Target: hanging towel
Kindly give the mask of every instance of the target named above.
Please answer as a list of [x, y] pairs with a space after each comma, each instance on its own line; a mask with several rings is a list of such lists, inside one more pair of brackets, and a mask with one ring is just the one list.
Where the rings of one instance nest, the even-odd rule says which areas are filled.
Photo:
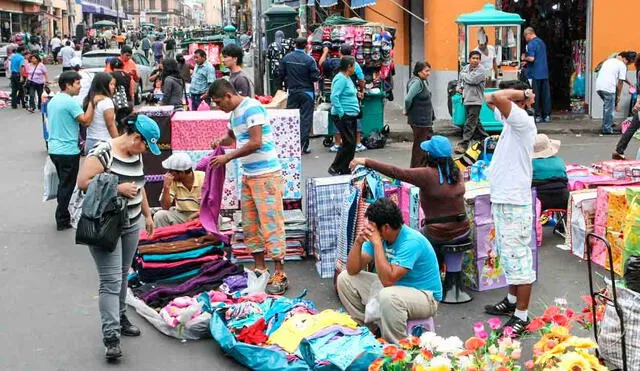
[[204, 228], [211, 234], [217, 237], [224, 242], [228, 242], [228, 237], [220, 233], [217, 226], [221, 205], [223, 190], [225, 179], [225, 166], [221, 166], [214, 169], [209, 165], [210, 161], [214, 156], [218, 156], [224, 154], [223, 149], [219, 146], [213, 153], [201, 159], [195, 170], [205, 171], [205, 176], [204, 183], [202, 187], [201, 200], [200, 220]]

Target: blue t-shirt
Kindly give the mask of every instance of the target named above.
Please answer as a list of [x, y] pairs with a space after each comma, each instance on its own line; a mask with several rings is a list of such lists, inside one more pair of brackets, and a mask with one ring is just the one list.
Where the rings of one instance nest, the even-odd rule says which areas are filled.
[[[438, 262], [435, 252], [431, 244], [420, 232], [403, 225], [399, 234], [395, 242], [391, 245], [387, 245], [386, 241], [382, 241], [389, 263], [408, 269], [406, 275], [399, 280], [395, 285], [415, 288], [419, 290], [429, 291], [433, 293], [434, 298], [439, 301], [442, 299], [442, 286]], [[373, 245], [370, 241], [363, 244], [363, 251], [373, 257], [374, 253]]]
[[25, 60], [24, 56], [20, 53], [15, 52], [12, 56], [11, 58], [10, 65], [11, 73], [19, 73], [20, 71], [20, 66], [24, 64]]
[[535, 57], [535, 62], [528, 62], [527, 67], [527, 77], [531, 79], [540, 80], [549, 78], [547, 55], [547, 49], [545, 43], [539, 37], [535, 37], [526, 46], [527, 54], [526, 52], [527, 57]]
[[48, 124], [49, 135], [48, 144], [48, 150], [49, 154], [60, 155], [76, 155], [80, 153], [78, 144], [79, 128], [79, 123], [75, 118], [84, 113], [80, 104], [72, 98], [69, 94], [61, 92], [55, 95], [49, 102], [47, 106]]

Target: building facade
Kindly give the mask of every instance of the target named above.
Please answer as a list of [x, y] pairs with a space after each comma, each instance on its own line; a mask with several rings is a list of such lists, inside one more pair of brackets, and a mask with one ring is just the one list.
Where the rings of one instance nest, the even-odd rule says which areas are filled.
[[169, 26], [174, 27], [185, 26], [184, 15], [184, 2], [181, 0], [123, 0], [125, 12], [129, 15], [130, 19], [133, 19], [136, 25], [147, 22], [152, 23], [160, 27], [165, 27]]
[[204, 0], [204, 23], [208, 25], [222, 25], [222, 0]]

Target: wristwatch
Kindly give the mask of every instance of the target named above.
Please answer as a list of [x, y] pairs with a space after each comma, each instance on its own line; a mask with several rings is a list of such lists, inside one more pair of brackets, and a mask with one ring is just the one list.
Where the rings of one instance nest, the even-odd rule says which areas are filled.
[[526, 100], [530, 98], [531, 96], [530, 89], [525, 89], [523, 93], [524, 93], [524, 99]]

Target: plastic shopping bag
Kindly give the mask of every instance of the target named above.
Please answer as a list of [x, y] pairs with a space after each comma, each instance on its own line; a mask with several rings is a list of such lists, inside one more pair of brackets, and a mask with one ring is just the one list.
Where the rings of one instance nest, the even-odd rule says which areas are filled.
[[316, 135], [329, 135], [329, 111], [324, 111], [318, 110], [313, 112], [313, 133]]
[[44, 167], [44, 187], [43, 202], [57, 198], [57, 191], [59, 183], [57, 172], [55, 166], [49, 157], [47, 157]]
[[378, 298], [379, 294], [383, 287], [379, 280], [375, 280], [371, 283], [370, 294], [371, 294], [370, 298], [365, 306], [364, 322], [367, 324], [374, 323], [379, 324], [381, 319], [380, 303]]
[[247, 288], [241, 291], [242, 295], [253, 293], [261, 293], [265, 292], [266, 288], [270, 276], [267, 272], [262, 274], [258, 277], [254, 271], [247, 270]]
[[82, 206], [85, 198], [85, 194], [76, 186], [70, 200], [68, 209], [71, 216], [71, 225], [77, 229], [77, 225], [81, 215], [82, 215]]

